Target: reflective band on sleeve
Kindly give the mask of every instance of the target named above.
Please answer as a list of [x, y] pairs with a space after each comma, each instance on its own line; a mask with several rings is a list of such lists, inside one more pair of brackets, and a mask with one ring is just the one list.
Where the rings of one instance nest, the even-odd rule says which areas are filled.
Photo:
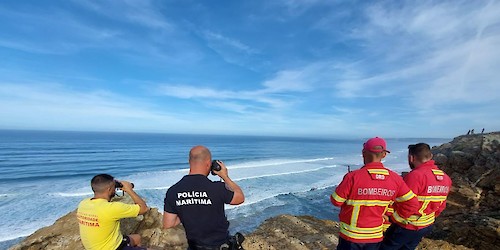
[[340, 197], [335, 191], [331, 196], [334, 200], [340, 203], [344, 203], [346, 200], [347, 199]]
[[420, 216], [413, 215], [409, 218], [406, 220], [400, 216], [397, 212], [397, 211], [393, 214], [393, 218], [398, 222], [404, 224], [409, 224], [420, 227], [424, 227], [433, 224], [435, 220], [435, 214], [434, 212], [428, 215], [424, 215]]
[[415, 194], [410, 190], [408, 193], [400, 197], [397, 197], [396, 200], [398, 202], [404, 202], [409, 200], [415, 197]]

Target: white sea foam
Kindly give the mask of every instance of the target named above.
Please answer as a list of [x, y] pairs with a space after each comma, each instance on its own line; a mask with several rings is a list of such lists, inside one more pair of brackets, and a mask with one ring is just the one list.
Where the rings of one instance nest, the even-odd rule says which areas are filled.
[[[264, 158], [269, 156], [255, 156], [257, 160], [247, 161], [224, 161], [229, 170], [229, 176], [241, 186], [245, 193], [245, 203], [239, 206], [227, 206], [231, 213], [231, 218], [238, 218], [240, 214], [252, 218], [254, 214], [260, 213], [254, 209], [262, 205], [262, 211], [268, 206], [284, 207], [283, 213], [289, 212], [286, 207], [287, 199], [292, 199], [296, 196], [306, 197], [312, 193], [318, 194], [318, 190], [328, 189], [339, 183], [347, 170], [345, 166], [350, 165], [352, 170], [362, 166], [362, 159], [358, 149], [359, 145], [353, 146], [344, 144], [336, 146], [330, 143], [333, 152], [339, 152], [323, 157], [308, 157], [303, 155], [298, 151], [292, 154], [298, 158], [287, 157], [285, 153], [272, 159]], [[58, 218], [76, 208], [79, 202], [83, 197], [93, 195], [89, 185], [89, 176], [66, 179], [42, 179], [29, 182], [23, 182], [12, 185], [2, 185], [0, 212], [7, 214], [0, 230], [0, 242], [28, 235], [40, 228], [51, 224]], [[141, 196], [146, 198], [148, 205], [162, 210], [165, 191], [189, 172], [187, 164], [180, 169], [159, 169], [157, 166], [154, 170], [145, 172], [147, 160], [141, 166], [137, 161], [132, 164], [119, 163], [125, 170], [121, 176], [113, 172], [117, 179], [131, 181], [136, 185], [135, 189]], [[406, 161], [406, 142], [396, 145], [390, 144], [391, 153], [386, 158], [385, 163], [387, 167], [395, 171], [404, 171], [408, 169]], [[110, 168], [95, 168], [96, 171], [103, 172], [120, 169], [110, 163]], [[133, 173], [134, 164], [139, 164], [142, 172]], [[323, 197], [315, 197], [318, 201], [328, 203], [328, 196]], [[210, 176], [211, 180], [219, 180], [217, 176]], [[230, 148], [225, 153], [231, 156]], [[316, 149], [308, 147], [309, 152]], [[152, 150], [158, 147], [154, 144]], [[261, 213], [260, 217], [268, 215]], [[285, 194], [294, 194], [289, 197]], [[280, 150], [288, 150], [287, 147]]]
[[332, 157], [326, 157], [326, 158], [304, 159], [288, 160], [290, 159], [275, 159], [271, 160], [255, 161], [248, 162], [236, 164], [235, 165], [227, 166], [228, 169], [237, 169], [252, 168], [256, 168], [274, 166], [293, 164], [300, 163], [318, 162], [323, 161], [334, 160], [334, 158]]
[[327, 166], [311, 169], [302, 170], [296, 171], [287, 172], [272, 174], [257, 175], [255, 176], [243, 177], [238, 179], [234, 179], [234, 181], [238, 181], [249, 180], [253, 179], [269, 177], [278, 176], [290, 175], [304, 173], [313, 172], [324, 169], [329, 168], [333, 168], [338, 167], [335, 165], [331, 165], [333, 166]]
[[52, 193], [48, 195], [52, 195], [64, 197], [81, 197], [93, 195], [93, 193], [92, 192], [76, 193], [66, 193], [59, 192], [55, 193]]

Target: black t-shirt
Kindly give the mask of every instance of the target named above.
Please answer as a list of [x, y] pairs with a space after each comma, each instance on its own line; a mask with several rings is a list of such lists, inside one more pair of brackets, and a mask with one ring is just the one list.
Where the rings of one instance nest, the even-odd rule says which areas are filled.
[[224, 204], [229, 204], [233, 197], [234, 193], [226, 188], [224, 182], [213, 182], [203, 175], [186, 175], [177, 183], [168, 189], [164, 202], [164, 211], [178, 215], [186, 231], [187, 239], [202, 245], [220, 245], [225, 242], [229, 234], [228, 230], [229, 224], [226, 217], [224, 209]]

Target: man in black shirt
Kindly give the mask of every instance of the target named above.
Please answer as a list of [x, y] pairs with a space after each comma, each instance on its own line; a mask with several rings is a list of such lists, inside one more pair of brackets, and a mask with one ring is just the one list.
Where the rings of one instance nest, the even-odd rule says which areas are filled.
[[202, 249], [217, 249], [228, 240], [229, 236], [228, 228], [229, 224], [225, 215], [224, 204], [238, 205], [244, 202], [244, 195], [240, 187], [229, 178], [227, 169], [223, 162], [217, 161], [222, 168], [218, 171], [213, 171], [225, 182], [213, 182], [207, 178], [211, 170], [211, 164], [212, 160], [210, 151], [205, 146], [195, 146], [190, 151], [189, 156], [190, 172], [174, 185], [168, 189], [164, 202], [163, 228], [170, 228], [175, 226], [182, 222], [185, 229], [190, 250]]

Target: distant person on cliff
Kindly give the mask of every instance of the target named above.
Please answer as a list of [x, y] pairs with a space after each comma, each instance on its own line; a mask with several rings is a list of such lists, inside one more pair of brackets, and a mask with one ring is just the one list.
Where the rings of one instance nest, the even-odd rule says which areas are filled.
[[139, 234], [126, 235], [122, 235], [120, 231], [120, 219], [135, 217], [148, 211], [148, 208], [144, 200], [136, 194], [131, 183], [126, 181], [120, 181], [121, 189], [131, 197], [135, 204], [127, 204], [120, 202], [110, 202], [116, 193], [116, 181], [111, 175], [105, 174], [101, 174], [93, 177], [91, 181], [91, 186], [94, 193], [94, 197], [85, 199], [80, 202], [77, 211], [77, 216], [79, 223], [80, 236], [85, 249], [89, 250], [106, 249], [112, 250], [116, 249], [123, 250], [145, 250], [146, 248], [140, 247], [141, 243], [141, 238]]
[[446, 206], [446, 199], [452, 184], [450, 177], [436, 166], [432, 158], [433, 156], [429, 145], [424, 143], [419, 143], [414, 145], [409, 145], [408, 158], [409, 165], [412, 171], [405, 176], [404, 180], [410, 188], [417, 196], [420, 204], [419, 211], [420, 215], [413, 215], [408, 218], [403, 218], [396, 210], [392, 216], [393, 223], [386, 233], [386, 238], [385, 238], [381, 249], [415, 249], [423, 237], [432, 231], [433, 225], [436, 217], [443, 211]]
[[362, 151], [363, 160], [365, 165], [360, 169], [347, 173], [330, 198], [333, 205], [340, 207], [339, 219], [340, 221], [340, 235], [337, 249], [378, 249], [383, 239], [383, 233], [384, 215], [387, 211], [389, 205], [393, 203], [394, 211], [406, 218], [418, 213], [418, 201], [415, 195], [398, 174], [384, 167], [381, 161], [389, 152], [384, 139], [376, 137], [370, 139], [364, 143]]
[[[228, 231], [229, 223], [226, 217], [224, 209], [224, 204], [238, 205], [244, 202], [244, 195], [242, 189], [233, 181], [229, 178], [227, 169], [224, 163], [220, 161], [215, 162], [221, 167], [218, 171], [212, 168], [212, 157], [209, 149], [203, 146], [195, 146], [190, 150], [189, 157], [190, 170], [188, 175], [184, 176], [181, 180], [168, 189], [164, 202], [163, 228], [171, 228], [182, 223], [185, 229], [189, 247], [188, 249], [194, 250], [201, 249], [207, 250], [214, 249], [223, 249], [220, 247], [229, 244], [231, 238]], [[207, 178], [208, 175], [211, 171], [220, 177], [224, 182], [218, 181], [214, 182]], [[228, 248], [231, 249], [240, 249], [238, 248]]]

